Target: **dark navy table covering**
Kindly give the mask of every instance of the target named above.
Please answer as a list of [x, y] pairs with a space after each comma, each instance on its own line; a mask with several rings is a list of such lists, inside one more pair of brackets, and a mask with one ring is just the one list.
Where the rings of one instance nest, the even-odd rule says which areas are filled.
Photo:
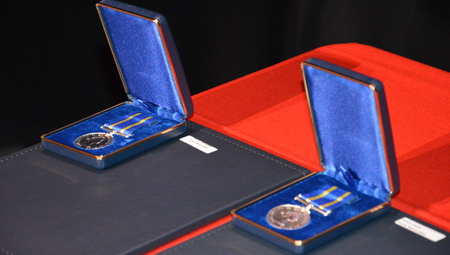
[[304, 176], [309, 171], [289, 162], [190, 121], [185, 135], [190, 135], [218, 149], [215, 153], [207, 154], [181, 141], [177, 138], [106, 170], [97, 170], [45, 151], [39, 144], [0, 159], [0, 254], [109, 254], [142, 253], [183, 235], [205, 224], [229, 214], [230, 210], [279, 186]]

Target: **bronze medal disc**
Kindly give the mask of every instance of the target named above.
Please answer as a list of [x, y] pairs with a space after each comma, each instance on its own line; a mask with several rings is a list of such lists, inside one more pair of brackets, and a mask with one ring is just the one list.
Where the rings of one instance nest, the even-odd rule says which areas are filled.
[[307, 225], [310, 220], [310, 216], [308, 211], [305, 207], [297, 205], [289, 204], [285, 204], [274, 207], [267, 214], [266, 218], [269, 224], [273, 227], [284, 230], [294, 230], [299, 229]]

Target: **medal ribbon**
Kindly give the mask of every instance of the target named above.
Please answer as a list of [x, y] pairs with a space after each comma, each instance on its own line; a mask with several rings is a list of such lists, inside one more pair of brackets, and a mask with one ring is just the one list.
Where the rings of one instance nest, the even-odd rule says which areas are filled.
[[137, 129], [146, 125], [148, 125], [153, 117], [147, 114], [143, 113], [134, 113], [136, 114], [128, 115], [127, 117], [120, 121], [111, 124], [105, 123], [102, 127], [110, 131], [112, 131], [125, 136], [129, 136]]
[[312, 205], [314, 209], [315, 208], [322, 210], [327, 216], [333, 210], [343, 205], [351, 202], [357, 199], [358, 197], [350, 192], [340, 188], [336, 186], [327, 186], [327, 187], [305, 194], [300, 194], [296, 197]]

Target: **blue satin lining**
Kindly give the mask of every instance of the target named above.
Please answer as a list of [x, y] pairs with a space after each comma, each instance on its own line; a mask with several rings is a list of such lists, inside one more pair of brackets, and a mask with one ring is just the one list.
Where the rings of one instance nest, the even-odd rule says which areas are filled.
[[[147, 113], [153, 116], [152, 123], [157, 122], [156, 124], [143, 126], [133, 132], [133, 135], [127, 138], [119, 135], [113, 135], [114, 139], [113, 143], [106, 147], [95, 150], [88, 150], [77, 147], [73, 142], [80, 136], [88, 133], [99, 132], [107, 132], [101, 128], [106, 123], [116, 122], [125, 118], [133, 113], [143, 112], [148, 110], [128, 102], [104, 112], [52, 134], [46, 137], [49, 139], [59, 143], [88, 153], [96, 156], [107, 155], [118, 150], [148, 138], [155, 134], [160, 133], [182, 122], [171, 119], [167, 119], [152, 113], [151, 110]], [[152, 112], [157, 112], [159, 108], [155, 108]]]
[[181, 97], [175, 78], [176, 74], [172, 72], [170, 61], [163, 43], [163, 39], [157, 24], [145, 18], [133, 15], [107, 7], [99, 6], [98, 8], [117, 62], [130, 98], [158, 105], [169, 110], [171, 112], [177, 112], [181, 115], [185, 114]]
[[[264, 227], [268, 228], [294, 240], [306, 240], [343, 222], [359, 215], [383, 203], [384, 201], [364, 194], [350, 187], [347, 187], [333, 178], [323, 174], [317, 174], [300, 181], [237, 211], [237, 214], [254, 222]], [[341, 189], [349, 191], [358, 197], [358, 199], [348, 204], [344, 204], [337, 208], [328, 216], [324, 216], [319, 213], [312, 211], [310, 215], [311, 219], [310, 223], [306, 226], [298, 230], [281, 230], [271, 227], [266, 220], [266, 216], [270, 209], [283, 204], [293, 204], [302, 205], [293, 199], [300, 193], [307, 194], [331, 185], [339, 187]]]
[[371, 88], [356, 81], [305, 64], [304, 73], [308, 89], [308, 93], [318, 139], [318, 144], [326, 174], [351, 187], [368, 195], [387, 200], [391, 190], [388, 174], [387, 160], [384, 154], [384, 147], [377, 107], [375, 91]]
[[330, 168], [323, 172], [323, 174], [331, 177], [351, 188], [359, 191], [367, 195], [375, 197], [381, 199], [386, 200], [389, 196], [391, 194], [384, 189], [379, 187], [360, 179], [356, 174], [356, 173], [350, 170], [346, 169], [342, 167], [336, 169]]

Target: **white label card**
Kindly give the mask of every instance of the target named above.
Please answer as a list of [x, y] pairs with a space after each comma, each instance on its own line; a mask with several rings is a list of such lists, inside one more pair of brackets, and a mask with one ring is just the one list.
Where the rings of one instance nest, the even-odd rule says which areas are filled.
[[179, 139], [181, 141], [203, 152], [207, 154], [209, 154], [218, 150], [218, 149], [205, 143], [202, 141], [192, 136], [188, 135]]
[[430, 228], [422, 224], [410, 219], [406, 217], [404, 217], [395, 221], [395, 224], [404, 228], [431, 241], [433, 242], [437, 242], [445, 238], [445, 234], [441, 233]]

